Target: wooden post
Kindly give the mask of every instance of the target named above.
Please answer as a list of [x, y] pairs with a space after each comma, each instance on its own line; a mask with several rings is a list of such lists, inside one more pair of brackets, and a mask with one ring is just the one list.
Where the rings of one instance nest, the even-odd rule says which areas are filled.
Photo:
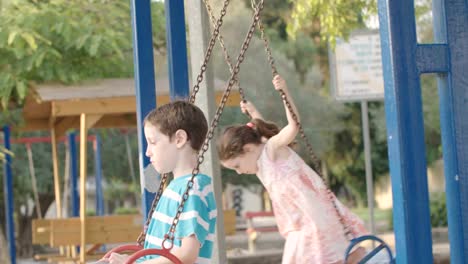
[[86, 261], [86, 184], [87, 170], [86, 172], [87, 164], [87, 133], [88, 131], [86, 123], [87, 121], [87, 114], [81, 114], [80, 119], [80, 181], [80, 220], [81, 236], [80, 259], [80, 263], [84, 264]]
[[42, 215], [37, 186], [37, 182], [36, 177], [34, 164], [32, 151], [31, 147], [32, 148], [30, 144], [26, 144], [27, 153], [28, 157], [30, 174], [35, 204], [38, 219], [42, 219]]
[[87, 137], [88, 129], [93, 126], [101, 119], [102, 115], [90, 115], [83, 113], [80, 116], [80, 218], [81, 236], [80, 259], [80, 263], [86, 263], [86, 191], [87, 169]]
[[57, 138], [55, 127], [56, 126], [52, 125], [51, 130], [51, 140], [53, 168], [54, 184], [54, 188], [55, 200], [56, 204], [57, 218], [62, 218], [62, 209], [61, 198], [60, 183], [59, 166], [58, 161], [57, 142], [58, 136]]

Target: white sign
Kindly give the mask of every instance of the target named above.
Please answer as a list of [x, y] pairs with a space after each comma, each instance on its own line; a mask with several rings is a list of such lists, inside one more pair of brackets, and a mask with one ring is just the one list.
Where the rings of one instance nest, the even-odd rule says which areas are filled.
[[365, 100], [381, 100], [384, 96], [384, 89], [382, 69], [380, 39], [379, 30], [367, 30], [365, 31], [357, 31], [351, 34], [347, 43], [341, 39], [337, 39], [335, 51], [330, 51], [330, 62], [331, 84], [335, 98], [338, 100], [352, 101]]

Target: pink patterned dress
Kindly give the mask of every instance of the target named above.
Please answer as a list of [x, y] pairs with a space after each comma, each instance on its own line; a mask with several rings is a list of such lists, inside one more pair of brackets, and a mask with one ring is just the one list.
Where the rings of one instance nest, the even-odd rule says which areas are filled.
[[[343, 260], [345, 251], [350, 242], [345, 238], [343, 229], [334, 207], [327, 195], [327, 189], [320, 177], [291, 149], [289, 157], [285, 160], [272, 161], [268, 156], [266, 150], [268, 144], [266, 144], [257, 162], [258, 168], [257, 175], [269, 193], [280, 233], [286, 238], [282, 264], [326, 264], [338, 262]], [[355, 236], [368, 234], [361, 220], [338, 201], [338, 208], [343, 216], [346, 223]]]

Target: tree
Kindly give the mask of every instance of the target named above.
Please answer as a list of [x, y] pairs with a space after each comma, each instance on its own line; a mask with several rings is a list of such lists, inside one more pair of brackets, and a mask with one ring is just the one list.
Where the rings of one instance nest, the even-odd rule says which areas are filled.
[[[2, 107], [6, 110], [11, 102], [16, 104], [21, 103], [27, 94], [31, 82], [59, 81], [65, 83], [69, 83], [89, 79], [131, 76], [132, 72], [132, 50], [129, 2], [124, 0], [112, 1], [82, 1], [76, 0], [68, 1], [64, 0], [34, 1], [20, 0], [5, 7], [0, 18], [0, 96]], [[164, 37], [163, 7], [161, 3], [153, 3], [154, 28], [155, 50], [162, 50], [165, 42]]]
[[[287, 32], [287, 25], [290, 21], [290, 17], [292, 10], [292, 4], [287, 1], [289, 0], [274, 0], [272, 1], [265, 1], [263, 10], [261, 14], [261, 22], [264, 26], [264, 30], [271, 46], [286, 55], [287, 58], [293, 61], [297, 73], [301, 84], [305, 84], [307, 74], [311, 69], [314, 64], [314, 60], [310, 59], [316, 54], [316, 48], [314, 43], [307, 34], [299, 34], [293, 39]], [[253, 15], [252, 4], [250, 0], [243, 0], [244, 6], [240, 5], [236, 5], [241, 9], [249, 9]], [[230, 12], [228, 16], [232, 16], [236, 11]], [[216, 4], [220, 5], [222, 1], [218, 0]], [[260, 31], [257, 30], [257, 36], [260, 36]]]
[[[0, 97], [2, 112], [0, 116], [2, 123], [16, 123], [21, 115], [21, 105], [32, 83], [51, 82], [71, 83], [91, 79], [132, 76], [133, 68], [130, 8], [129, 1], [123, 0], [110, 1], [72, 0], [58, 0], [38, 1], [18, 0], [2, 6], [0, 18]], [[31, 187], [26, 161], [24, 145], [13, 145], [12, 150], [15, 155], [13, 164], [15, 204], [15, 217], [18, 227], [19, 254], [27, 255], [31, 253], [30, 224], [32, 218], [36, 216], [28, 202], [32, 196]], [[36, 144], [33, 152], [41, 154], [35, 156], [36, 172], [38, 179], [41, 207], [44, 213], [53, 201], [51, 153], [50, 144]], [[152, 5], [154, 50], [159, 53], [165, 53], [165, 34], [164, 5], [155, 1]], [[4, 205], [0, 204], [0, 219], [4, 219]], [[64, 148], [59, 148], [59, 156], [64, 157]], [[22, 136], [45, 135], [40, 133], [29, 133]], [[128, 175], [128, 169], [120, 174]], [[64, 168], [63, 159], [60, 168]], [[3, 187], [0, 192], [3, 198]], [[19, 210], [22, 206], [26, 210]], [[92, 159], [88, 164], [93, 164]]]
[[[301, 84], [296, 71], [294, 61], [286, 56], [273, 38], [272, 48], [273, 54], [279, 73], [287, 80], [291, 93], [297, 103], [305, 130], [314, 147], [317, 154], [321, 157], [330, 148], [332, 141], [331, 131], [338, 129], [336, 117], [342, 106], [334, 104], [330, 99], [320, 94], [317, 88], [322, 80], [317, 67], [313, 67], [307, 71], [305, 84]], [[272, 75], [262, 41], [259, 37], [254, 37], [247, 52], [239, 74], [240, 84], [246, 93], [247, 99], [253, 102], [259, 109], [267, 120], [271, 120], [281, 126], [285, 125], [286, 121], [284, 109], [278, 93], [272, 86]], [[249, 26], [252, 11], [240, 5], [234, 5], [228, 10], [229, 14], [225, 18], [221, 32], [224, 37], [227, 48], [231, 57], [236, 58], [239, 48]], [[248, 119], [240, 111], [238, 107], [233, 107], [225, 110], [220, 123], [221, 127], [235, 123], [245, 123]], [[224, 60], [221, 50], [217, 49], [213, 53], [214, 57], [213, 68], [218, 78], [225, 80], [230, 76], [229, 69]], [[259, 183], [255, 177], [238, 176], [234, 172], [230, 173], [223, 169], [223, 178], [232, 182], [245, 185], [253, 183]], [[309, 161], [308, 153], [301, 149], [301, 153], [305, 160]]]
[[[330, 184], [333, 190], [337, 193], [346, 196], [348, 201], [354, 204], [362, 207], [367, 199], [366, 194], [365, 168], [364, 155], [364, 148], [360, 104], [356, 103], [346, 103], [344, 111], [339, 114], [340, 123], [342, 123], [342, 129], [337, 130], [334, 135], [333, 146], [325, 156], [325, 160], [329, 169], [329, 174]], [[373, 171], [373, 179], [375, 181], [382, 177], [388, 170], [387, 145], [386, 143], [385, 124], [381, 128], [375, 120], [382, 120], [384, 114], [381, 102], [374, 102], [369, 104], [369, 129], [372, 149], [371, 150], [371, 159]]]
[[292, 18], [292, 23], [288, 24], [288, 32], [294, 35], [299, 31], [304, 30], [309, 32], [318, 30], [320, 38], [326, 43], [330, 42], [333, 46], [337, 37], [346, 38], [352, 30], [357, 28], [362, 27], [364, 21], [371, 15], [376, 14], [377, 8], [376, 0], [365, 0], [343, 1], [334, 0], [332, 1], [308, 0], [290, 1], [294, 3]]
[[[371, 16], [376, 14], [376, 5], [375, 0], [337, 1], [298, 0], [294, 2], [294, 10], [291, 21], [288, 25], [288, 32], [291, 36], [307, 33], [311, 35], [317, 45], [317, 59], [320, 64], [324, 78], [323, 86], [328, 90], [328, 45], [333, 46], [337, 37], [346, 39], [352, 30], [365, 27], [364, 21]], [[363, 204], [365, 200], [365, 188], [363, 177], [365, 175], [360, 110], [358, 104], [346, 104], [344, 112], [340, 114], [339, 121], [343, 128], [335, 132], [334, 139], [334, 147], [324, 156], [329, 166], [330, 180], [335, 191], [340, 190], [352, 197], [357, 204]], [[439, 119], [437, 97], [434, 78], [422, 77], [425, 129], [425, 134], [428, 165], [441, 157]], [[377, 102], [369, 105], [370, 115], [370, 127], [372, 150], [371, 157], [373, 165], [373, 172], [374, 180], [378, 180], [388, 169], [385, 119], [382, 102]], [[429, 41], [432, 34], [431, 19], [431, 3], [427, 0], [422, 0], [415, 3], [418, 31], [418, 40], [423, 43]]]

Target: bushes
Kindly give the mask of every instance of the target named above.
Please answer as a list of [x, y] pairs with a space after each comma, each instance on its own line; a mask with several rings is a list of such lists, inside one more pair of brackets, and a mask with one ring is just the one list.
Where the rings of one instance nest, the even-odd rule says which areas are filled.
[[[447, 214], [445, 193], [439, 192], [437, 193], [431, 193], [430, 196], [430, 214], [431, 226], [434, 227], [447, 227], [448, 225]], [[393, 213], [388, 213], [388, 219], [389, 225], [393, 230]]]
[[137, 208], [132, 208], [120, 207], [115, 209], [114, 214], [119, 215], [138, 214], [139, 213], [139, 209]]
[[432, 227], [447, 227], [448, 225], [447, 217], [446, 200], [445, 193], [432, 193], [430, 197], [431, 197], [430, 202], [430, 213], [431, 223]]

